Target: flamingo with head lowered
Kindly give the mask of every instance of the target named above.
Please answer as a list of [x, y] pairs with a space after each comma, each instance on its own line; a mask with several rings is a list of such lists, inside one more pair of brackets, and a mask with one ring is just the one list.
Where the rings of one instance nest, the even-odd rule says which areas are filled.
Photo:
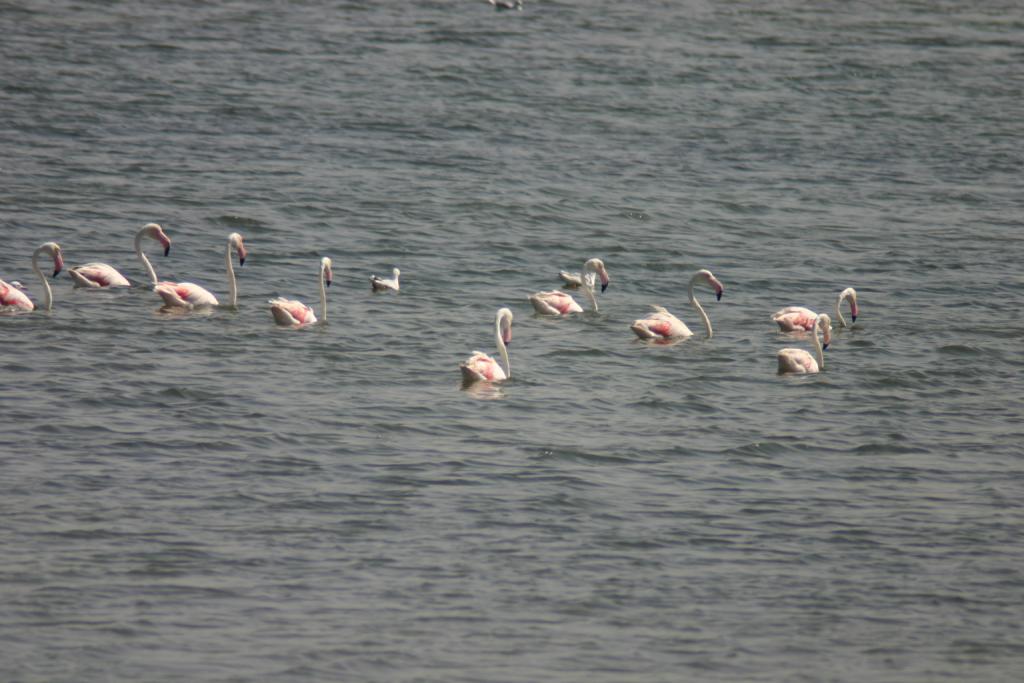
[[[689, 328], [679, 319], [662, 306], [656, 305], [650, 305], [655, 312], [642, 319], [635, 320], [630, 327], [640, 339], [649, 340], [664, 340], [686, 338], [693, 335]], [[708, 270], [702, 269], [691, 277], [688, 288], [688, 299], [691, 305], [696, 309], [704, 324], [709, 340], [713, 334], [712, 327], [707, 314], [694, 296], [694, 285], [698, 283], [704, 283], [711, 287], [716, 293], [716, 300], [720, 300], [724, 289], [719, 280]]]
[[[268, 301], [270, 305], [272, 314], [277, 324], [285, 326], [304, 326], [317, 322], [317, 318], [312, 308], [297, 300], [288, 300], [281, 297], [277, 297]], [[332, 263], [330, 257], [323, 257], [320, 262], [319, 274], [318, 278], [322, 321], [327, 322], [327, 306], [326, 287], [330, 287], [332, 280]]]
[[[772, 314], [771, 319], [777, 323], [781, 331], [785, 332], [802, 331], [811, 331], [814, 327], [817, 315], [815, 312], [805, 307], [791, 306], [779, 310]], [[843, 290], [838, 296], [835, 306], [835, 313], [841, 327], [847, 327], [846, 321], [842, 314], [841, 305], [846, 300], [849, 304], [852, 323], [856, 321], [859, 310], [857, 300], [857, 293], [854, 288], [850, 287]]]
[[[155, 288], [156, 293], [163, 299], [165, 307], [190, 309], [198, 307], [218, 306], [219, 302], [215, 296], [203, 287], [189, 282], [160, 282]], [[231, 259], [232, 251], [238, 252], [239, 266], [244, 266], [247, 252], [244, 245], [242, 236], [238, 233], [231, 233], [228, 237], [225, 255], [226, 270], [229, 290], [229, 307], [237, 307], [237, 285]]]
[[[74, 281], [76, 288], [97, 288], [130, 286], [130, 282], [118, 271], [107, 263], [94, 262], [70, 268], [68, 272]], [[135, 252], [147, 270], [153, 287], [157, 285], [158, 281], [154, 268], [142, 250], [142, 240], [147, 237], [159, 242], [164, 248], [164, 257], [168, 255], [172, 243], [159, 224], [149, 223], [136, 232], [134, 242]]]
[[459, 366], [465, 384], [480, 381], [498, 381], [505, 380], [511, 377], [510, 362], [507, 347], [511, 342], [511, 327], [513, 315], [511, 310], [503, 307], [497, 311], [495, 323], [495, 334], [496, 344], [504, 362], [505, 369], [493, 358], [478, 350]]
[[[805, 374], [817, 373], [824, 368], [823, 350], [831, 343], [831, 320], [827, 314], [820, 314], [816, 316], [812, 329], [813, 342], [817, 356], [817, 360], [806, 350], [794, 348], [785, 348], [778, 351], [777, 356], [779, 374], [788, 374], [792, 373]], [[824, 333], [824, 346], [819, 338], [819, 331]]]
[[600, 277], [602, 285], [601, 291], [604, 292], [607, 288], [610, 281], [605, 265], [601, 259], [597, 258], [592, 258], [585, 262], [582, 273], [570, 273], [566, 271], [560, 271], [559, 276], [565, 284], [565, 287], [574, 289], [583, 286], [584, 282], [584, 274], [588, 272], [596, 272]]
[[[32, 256], [32, 269], [39, 278], [43, 286], [44, 294], [43, 310], [52, 310], [53, 299], [52, 291], [46, 277], [41, 271], [38, 262], [39, 255], [45, 254], [51, 257], [54, 267], [53, 277], [57, 276], [64, 267], [62, 249], [56, 242], [47, 242], [36, 249]], [[31, 311], [37, 308], [22, 290], [19, 284], [15, 286], [0, 280], [0, 308], [6, 308], [24, 311]]]
[[[595, 294], [597, 278], [600, 277], [602, 293], [606, 290], [610, 280], [603, 262], [599, 259], [595, 258], [586, 261], [581, 274], [570, 274], [563, 271], [560, 275], [567, 282], [578, 280], [591, 304], [591, 310], [595, 312], [599, 310]], [[566, 292], [554, 290], [534, 293], [529, 299], [536, 312], [545, 315], [565, 315], [569, 313], [582, 312], [582, 307]]]

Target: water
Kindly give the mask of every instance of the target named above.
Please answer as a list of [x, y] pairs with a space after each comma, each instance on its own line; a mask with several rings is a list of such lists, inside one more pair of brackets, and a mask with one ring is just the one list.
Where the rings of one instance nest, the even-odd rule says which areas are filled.
[[[223, 250], [228, 232], [244, 233], [250, 257], [239, 273], [239, 309], [172, 317], [149, 290], [80, 291], [58, 277], [53, 312], [1, 317], [0, 678], [12, 681], [204, 680], [515, 681], [1016, 680], [1023, 667], [1021, 297], [1023, 18], [1015, 3], [598, 2], [529, 2], [522, 13], [497, 13], [484, 3], [36, 3], [1, 6], [0, 278], [21, 280], [41, 300], [28, 258], [42, 240], [60, 241], [68, 266], [101, 259], [144, 283], [130, 240], [142, 223], [159, 221], [174, 241], [168, 259], [148, 249], [161, 278], [198, 281], [224, 298]], [[777, 377], [775, 350], [808, 342], [779, 335], [767, 316], [790, 303], [826, 310], [844, 286], [858, 289], [862, 313], [852, 329], [838, 330], [820, 376]], [[669, 347], [638, 343], [627, 326], [657, 302], [700, 330], [684, 292], [691, 273], [707, 267], [726, 285], [722, 302], [699, 290], [716, 331]], [[525, 297], [599, 255], [613, 278], [598, 311], [556, 320], [534, 316]], [[458, 363], [476, 348], [492, 353], [494, 312], [513, 308], [512, 381], [468, 391], [460, 388]], [[335, 261], [328, 325], [298, 331], [275, 328], [264, 300], [282, 294], [315, 304], [319, 256]], [[367, 277], [402, 268], [401, 294], [370, 294]]]

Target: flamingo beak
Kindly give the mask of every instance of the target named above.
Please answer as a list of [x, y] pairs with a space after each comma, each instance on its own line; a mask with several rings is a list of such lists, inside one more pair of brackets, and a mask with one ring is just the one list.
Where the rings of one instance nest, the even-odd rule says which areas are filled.
[[716, 290], [716, 300], [719, 301], [720, 301], [723, 293], [722, 290], [718, 290], [717, 292]]
[[239, 262], [240, 267], [244, 265], [246, 259], [247, 253], [244, 247], [240, 247], [238, 250], [238, 254]]
[[63, 270], [64, 265], [62, 257], [59, 252], [54, 255], [54, 268], [53, 277], [56, 278], [59, 273]]
[[827, 350], [829, 345], [829, 342], [825, 342], [822, 347], [824, 349], [822, 350]]
[[606, 290], [608, 286], [608, 283], [606, 282], [602, 282], [601, 287], [601, 291], [603, 294]]

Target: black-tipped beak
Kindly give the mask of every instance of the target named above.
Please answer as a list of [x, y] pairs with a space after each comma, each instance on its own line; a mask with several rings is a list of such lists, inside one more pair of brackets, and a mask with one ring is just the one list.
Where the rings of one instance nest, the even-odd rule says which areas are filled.
[[245, 257], [239, 257], [239, 267], [244, 266], [245, 261]]
[[167, 245], [164, 250], [164, 255], [166, 258], [169, 254], [170, 249], [170, 245]]
[[720, 291], [716, 293], [716, 300], [720, 301], [722, 296], [722, 292]]
[[827, 350], [829, 345], [828, 343], [824, 343], [822, 348], [824, 349], [822, 350]]
[[330, 287], [332, 282], [332, 280], [328, 280], [325, 280], [325, 285], [328, 287]]
[[608, 284], [606, 283], [602, 283], [601, 288], [601, 292], [604, 293], [608, 287]]
[[61, 270], [62, 269], [58, 268], [54, 270], [53, 274], [53, 278], [56, 278], [61, 271]]
[[855, 315], [851, 315], [851, 321], [854, 322], [856, 321], [857, 316]]

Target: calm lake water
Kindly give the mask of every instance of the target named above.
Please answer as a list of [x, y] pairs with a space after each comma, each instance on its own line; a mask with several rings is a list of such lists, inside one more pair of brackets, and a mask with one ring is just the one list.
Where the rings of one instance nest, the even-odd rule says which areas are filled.
[[[148, 247], [161, 279], [197, 281], [226, 298], [223, 246], [233, 230], [247, 240], [237, 308], [170, 316], [146, 285], [113, 291], [74, 290], [66, 273], [55, 279], [53, 311], [0, 316], [0, 680], [24, 682], [161, 681], [1017, 681], [1024, 668], [1024, 391], [1022, 387], [1024, 14], [1016, 2], [528, 2], [522, 12], [498, 12], [481, 2], [77, 3], [0, 3], [0, 275], [42, 300], [30, 254], [44, 240], [61, 243], [68, 266], [103, 260], [145, 285], [131, 238], [144, 223], [159, 222], [174, 242], [168, 258]], [[769, 313], [793, 303], [831, 312], [838, 291], [857, 287], [861, 313], [853, 328], [837, 329], [820, 375], [778, 377], [776, 350], [810, 343], [777, 332]], [[612, 275], [599, 310], [557, 319], [535, 316], [526, 298], [597, 255]], [[494, 353], [494, 312], [503, 305], [514, 310], [511, 381], [464, 390], [457, 365], [475, 349]], [[283, 294], [315, 304], [320, 256], [334, 259], [328, 323], [299, 331], [275, 326], [265, 300]], [[638, 342], [628, 326], [654, 303], [669, 307], [699, 334], [677, 345]], [[722, 301], [697, 288], [716, 332], [707, 340], [685, 294], [690, 275], [706, 267], [726, 286]], [[371, 294], [367, 277], [402, 268], [402, 293]]]

